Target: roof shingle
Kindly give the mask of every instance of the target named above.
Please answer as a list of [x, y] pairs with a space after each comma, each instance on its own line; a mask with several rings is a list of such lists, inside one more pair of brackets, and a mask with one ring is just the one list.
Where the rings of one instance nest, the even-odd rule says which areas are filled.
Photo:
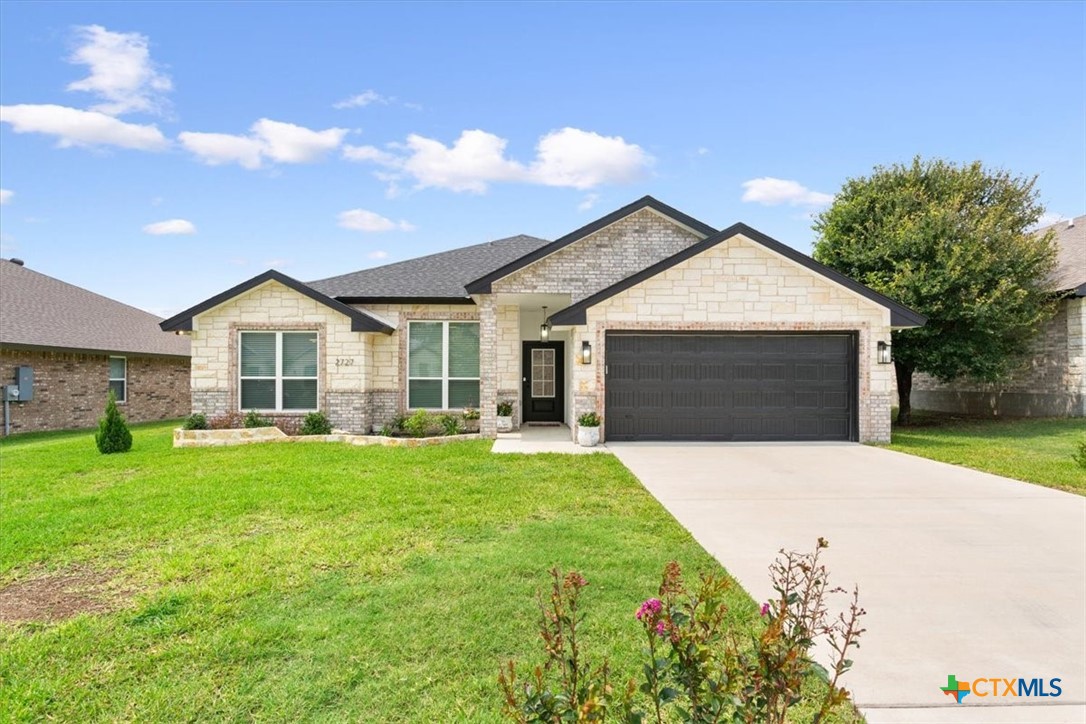
[[190, 339], [161, 331], [159, 327], [160, 318], [147, 312], [40, 273], [5, 259], [0, 261], [0, 344], [155, 355], [190, 356]]
[[1066, 291], [1077, 290], [1080, 296], [1086, 296], [1086, 214], [1070, 220], [1064, 220], [1038, 230], [1039, 235], [1051, 229], [1056, 230], [1056, 244], [1058, 249], [1057, 266], [1053, 274], [1052, 281], [1054, 291]]

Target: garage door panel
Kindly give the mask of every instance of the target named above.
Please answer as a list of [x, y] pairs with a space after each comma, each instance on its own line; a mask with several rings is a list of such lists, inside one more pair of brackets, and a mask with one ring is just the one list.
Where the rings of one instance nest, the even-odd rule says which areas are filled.
[[850, 335], [742, 334], [611, 334], [606, 337], [607, 376], [606, 413], [607, 437], [613, 440], [848, 440], [854, 438], [854, 348]]

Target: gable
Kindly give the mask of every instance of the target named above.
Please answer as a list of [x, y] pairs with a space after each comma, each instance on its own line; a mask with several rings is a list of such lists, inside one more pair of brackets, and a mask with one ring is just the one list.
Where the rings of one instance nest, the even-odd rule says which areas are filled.
[[716, 232], [714, 228], [667, 205], [650, 196], [646, 196], [570, 233], [467, 284], [466, 288], [469, 294], [492, 293], [494, 283], [509, 276], [522, 269], [600, 232], [617, 223], [642, 211], [654, 213], [671, 223], [673, 227], [684, 230], [696, 240], [712, 235]]
[[[787, 246], [745, 225], [740, 223], [685, 249], [680, 252], [554, 314], [550, 318], [554, 325], [585, 325], [589, 309], [629, 289], [665, 273], [665, 283], [674, 283], [676, 276], [668, 272], [691, 261], [689, 266], [680, 267], [679, 279], [691, 268], [698, 269], [715, 259], [721, 268], [713, 284], [727, 286], [725, 268], [737, 287], [756, 277], [757, 285], [770, 284], [786, 270], [796, 271], [785, 275], [797, 287], [812, 285], [825, 286], [848, 294], [853, 298], [882, 307], [890, 311], [890, 324], [894, 327], [922, 326], [927, 321], [924, 316]], [[745, 257], [753, 257], [757, 261], [744, 263]], [[728, 256], [729, 250], [737, 256]]]

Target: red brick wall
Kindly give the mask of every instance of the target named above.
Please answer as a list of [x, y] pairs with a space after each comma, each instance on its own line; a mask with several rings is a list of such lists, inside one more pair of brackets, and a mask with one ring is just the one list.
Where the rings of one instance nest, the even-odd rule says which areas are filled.
[[[27, 365], [34, 369], [34, 399], [30, 402], [11, 403], [11, 433], [95, 427], [103, 412], [108, 394], [109, 355], [3, 349], [0, 353], [0, 385], [14, 383], [16, 366]], [[184, 417], [190, 413], [189, 358], [161, 358], [124, 355], [127, 359], [127, 401], [119, 406], [126, 419], [133, 423]], [[3, 429], [0, 420], [0, 435]]]

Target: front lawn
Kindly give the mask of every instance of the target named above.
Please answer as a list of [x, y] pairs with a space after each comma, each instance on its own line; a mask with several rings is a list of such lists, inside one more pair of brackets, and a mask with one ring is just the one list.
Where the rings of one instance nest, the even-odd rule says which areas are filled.
[[[496, 721], [499, 704], [496, 676], [500, 660], [540, 661], [534, 598], [551, 566], [579, 569], [588, 579], [589, 651], [609, 652], [621, 671], [632, 674], [641, 639], [633, 614], [640, 601], [654, 593], [663, 564], [677, 558], [690, 572], [720, 568], [612, 456], [490, 455], [488, 441], [413, 449], [316, 444], [173, 450], [167, 424], [136, 427], [133, 452], [101, 457], [88, 432], [16, 438], [2, 444], [0, 474], [0, 597], [49, 600], [57, 620], [0, 623], [0, 711], [14, 720], [160, 720]], [[737, 586], [731, 598], [733, 619], [742, 630], [757, 625], [755, 604]], [[60, 619], [65, 610], [92, 612]]]
[[913, 411], [914, 424], [907, 427], [894, 426], [891, 449], [1080, 494], [1086, 496], [1086, 471], [1075, 463], [1071, 456], [1077, 451], [1078, 442], [1086, 435], [1086, 422], [1082, 418], [993, 420], [961, 418], [949, 415]]

